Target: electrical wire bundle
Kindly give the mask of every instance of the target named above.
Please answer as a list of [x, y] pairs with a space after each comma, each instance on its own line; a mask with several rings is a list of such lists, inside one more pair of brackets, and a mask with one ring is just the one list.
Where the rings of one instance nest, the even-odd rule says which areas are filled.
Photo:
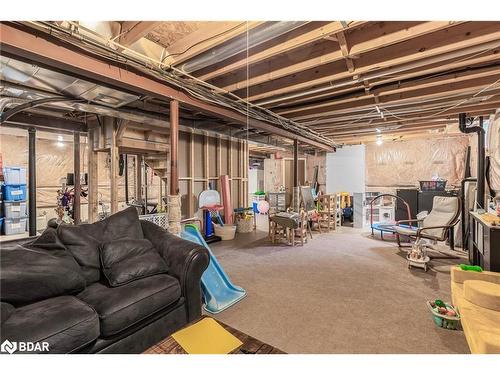
[[[101, 43], [71, 28], [65, 28], [52, 22], [20, 22], [23, 24], [54, 36], [90, 53], [98, 55], [112, 61], [127, 65], [147, 74], [163, 80], [185, 92], [189, 95], [199, 100], [236, 111], [250, 118], [270, 123], [309, 139], [320, 142], [331, 147], [339, 146], [333, 140], [308, 127], [279, 115], [265, 108], [254, 105], [232, 93], [228, 92], [221, 94], [221, 89], [200, 80], [172, 66], [165, 65], [160, 61], [156, 61], [120, 45], [112, 40], [105, 40]], [[120, 51], [119, 49], [131, 52], [139, 57], [131, 56]], [[97, 37], [103, 37], [87, 29], [85, 31], [91, 33]], [[181, 77], [186, 75], [188, 78]]]

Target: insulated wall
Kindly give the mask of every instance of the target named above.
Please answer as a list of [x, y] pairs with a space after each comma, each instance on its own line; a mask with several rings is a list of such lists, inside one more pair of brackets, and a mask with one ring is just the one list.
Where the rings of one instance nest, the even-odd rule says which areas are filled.
[[366, 183], [368, 191], [372, 187], [401, 186], [413, 185], [418, 186], [420, 180], [429, 180], [434, 176], [438, 176], [447, 180], [449, 185], [459, 185], [464, 173], [464, 166], [466, 151], [469, 144], [469, 137], [460, 135], [451, 137], [440, 137], [410, 140], [406, 141], [384, 142], [381, 146], [373, 143], [366, 146]]
[[489, 177], [491, 186], [491, 189], [495, 191], [496, 195], [500, 195], [500, 110], [497, 110], [495, 114], [491, 116], [489, 125], [488, 134], [488, 138], [486, 143], [488, 148], [488, 154], [490, 157], [490, 172]]

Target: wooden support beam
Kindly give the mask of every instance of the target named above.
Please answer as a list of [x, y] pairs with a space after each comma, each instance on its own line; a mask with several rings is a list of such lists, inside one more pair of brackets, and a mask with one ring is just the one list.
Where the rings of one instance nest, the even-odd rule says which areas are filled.
[[354, 72], [354, 65], [352, 60], [350, 56], [349, 48], [345, 35], [343, 31], [339, 31], [341, 32], [336, 33], [336, 37], [339, 44], [342, 55], [344, 58], [349, 72], [352, 73]]
[[209, 189], [209, 184], [208, 179], [210, 175], [209, 164], [209, 144], [208, 137], [205, 133], [203, 136], [203, 176], [206, 180], [207, 179], [204, 183], [204, 188], [205, 190]]
[[[493, 84], [499, 76], [486, 77], [454, 83], [447, 84], [436, 87], [429, 87], [407, 92], [384, 95], [379, 95], [379, 104], [388, 106], [399, 103], [429, 100], [463, 94], [470, 97], [481, 90], [485, 89], [482, 96], [486, 96], [494, 90], [500, 88], [500, 83], [490, 87], [487, 86]], [[341, 109], [363, 108], [374, 109], [374, 101], [371, 93], [369, 96], [357, 101], [353, 101], [322, 107], [321, 110], [316, 109], [312, 109], [294, 113], [291, 117], [295, 120], [306, 120], [333, 115], [337, 111]]]
[[304, 116], [311, 114], [320, 116], [334, 105], [338, 108], [345, 103], [350, 103], [345, 107], [352, 108], [359, 108], [364, 105], [370, 106], [375, 99], [375, 103], [388, 103], [393, 99], [401, 100], [407, 98], [415, 98], [425, 95], [449, 95], [450, 91], [461, 88], [476, 87], [481, 84], [488, 85], [488, 82], [493, 83], [500, 77], [500, 64], [497, 66], [459, 73], [453, 73], [425, 79], [419, 79], [409, 82], [400, 82], [371, 89], [368, 93], [359, 93], [348, 95], [343, 95], [339, 98], [332, 97], [332, 100], [285, 109], [276, 111], [278, 113], [294, 119], [300, 119]]
[[179, 193], [178, 174], [178, 149], [179, 127], [179, 102], [176, 100], [172, 100], [170, 103], [170, 160], [171, 158], [170, 167], [170, 195], [176, 195]]
[[222, 154], [221, 156], [222, 150], [221, 143], [221, 139], [220, 135], [217, 135], [216, 142], [216, 176], [219, 178], [221, 174], [222, 162]]
[[[398, 110], [393, 109], [391, 112], [396, 114], [399, 117], [395, 117], [390, 114], [382, 119], [374, 113], [372, 116], [358, 114], [353, 117], [341, 117], [325, 118], [323, 123], [314, 126], [315, 130], [325, 133], [329, 130], [345, 127], [348, 128], [358, 125], [366, 124], [368, 126], [388, 125], [392, 123], [397, 124], [406, 120], [414, 120], [426, 118], [430, 120], [448, 118], [462, 112], [489, 110], [493, 108], [500, 107], [500, 91], [497, 91], [497, 95], [488, 100], [475, 103], [465, 103], [459, 106], [455, 105], [456, 101], [447, 103], [439, 103], [435, 105], [417, 109], [405, 108]], [[364, 117], [360, 121], [359, 117]], [[359, 120], [354, 124], [354, 120]]]
[[117, 130], [116, 119], [106, 117], [105, 122], [109, 123], [112, 130], [111, 134], [112, 134], [110, 141], [111, 141], [110, 148], [110, 201], [111, 199], [110, 206], [111, 214], [118, 212], [118, 196], [119, 192], [118, 189], [119, 167], [119, 153], [117, 141]]
[[[237, 73], [236, 80], [234, 75], [213, 82], [219, 87], [228, 91], [233, 91], [291, 75], [295, 75], [310, 69], [316, 69], [320, 66], [344, 59], [346, 55], [351, 58], [381, 48], [451, 27], [451, 23], [444, 21], [433, 21], [429, 22], [411, 22], [409, 27], [407, 22], [401, 22], [377, 24], [349, 31], [350, 38], [356, 42], [351, 42], [350, 50], [343, 53], [341, 49], [333, 49], [326, 46], [311, 47], [311, 52], [316, 48], [324, 48], [324, 53], [308, 53], [309, 58], [303, 59], [304, 51], [296, 50], [297, 58], [293, 58], [293, 51], [279, 59], [269, 61], [252, 67], [252, 75], [249, 79], [243, 71]], [[336, 36], [335, 41], [340, 43]], [[255, 100], [260, 98], [251, 98]]]
[[376, 75], [376, 71], [381, 69], [390, 68], [395, 72], [399, 73], [419, 67], [423, 68], [429, 65], [453, 59], [458, 59], [471, 54], [483, 52], [489, 49], [497, 47], [500, 39], [500, 32], [496, 23], [481, 22], [480, 24], [467, 24], [456, 26], [448, 30], [442, 30], [427, 36], [427, 42], [419, 40], [419, 44], [408, 43], [401, 47], [396, 46], [376, 49], [371, 53], [363, 55], [356, 60], [356, 71], [352, 73], [339, 69], [339, 65], [333, 62], [305, 70], [301, 69], [301, 75], [287, 73], [288, 75], [281, 78], [272, 80], [268, 77], [266, 81], [250, 89], [248, 100], [255, 102], [262, 99], [280, 95], [290, 92], [339, 81], [345, 78], [351, 78], [355, 74], [370, 77]]
[[33, 128], [45, 131], [51, 131], [59, 133], [62, 132], [73, 133], [74, 131], [85, 133], [88, 129], [85, 123], [78, 121], [49, 116], [34, 114], [24, 112], [26, 113], [18, 113], [9, 118], [2, 126], [13, 125], [20, 127]]
[[88, 202], [88, 222], [92, 223], [98, 220], [98, 154], [94, 149], [95, 135], [99, 130], [94, 128], [88, 131], [87, 140], [87, 144], [88, 150], [87, 155], [88, 159], [87, 163], [88, 167], [88, 194], [87, 198]]
[[298, 160], [299, 156], [298, 139], [294, 139], [293, 144], [293, 186], [295, 187], [299, 187], [299, 177], [298, 179], [299, 171], [299, 164]]
[[[388, 83], [401, 82], [426, 76], [446, 74], [446, 72], [454, 71], [482, 66], [496, 61], [500, 52], [500, 45], [498, 49], [493, 49], [480, 54], [471, 54], [458, 59], [453, 58], [426, 66], [425, 68], [419, 67], [402, 72], [385, 74], [385, 71], [390, 71], [392, 68], [378, 70], [379, 77], [370, 79], [369, 85], [372, 87], [381, 86]], [[297, 105], [311, 101], [318, 101], [329, 98], [333, 96], [347, 93], [355, 91], [359, 89], [359, 85], [353, 84], [352, 86], [340, 87], [335, 87], [317, 92], [310, 92], [304, 91], [295, 96], [284, 96], [280, 98], [273, 99], [265, 106], [271, 109], [275, 107], [274, 112], [278, 111], [280, 106], [288, 106]]]
[[81, 221], [81, 199], [80, 164], [80, 133], [75, 131], [74, 136], [73, 149], [74, 157], [73, 155], [74, 163], [73, 171], [74, 177], [74, 190], [73, 213], [73, 217], [75, 224], [79, 224]]
[[119, 119], [118, 121], [117, 136], [117, 141], [120, 141], [122, 138], [130, 122], [126, 120]]
[[194, 178], [195, 160], [194, 143], [194, 139], [195, 135], [193, 131], [189, 135], [189, 156], [188, 175], [189, 179], [188, 184], [188, 216], [190, 217], [195, 214], [195, 208], [194, 185]]
[[130, 46], [139, 40], [144, 37], [163, 22], [157, 21], [123, 21], [121, 24], [120, 36], [118, 40], [118, 43], [126, 47]]
[[[270, 58], [277, 55], [284, 54], [291, 50], [325, 38], [332, 34], [344, 29], [344, 28], [339, 21], [335, 21], [322, 26], [283, 42], [257, 53], [253, 53], [247, 58], [241, 59], [233, 63], [225, 64], [219, 68], [201, 76], [199, 78], [206, 81], [225, 74], [230, 73], [243, 68], [248, 64], [251, 65]], [[351, 23], [350, 28], [359, 26], [367, 22], [356, 21]]]
[[143, 156], [141, 155], [136, 155], [135, 162], [135, 199], [137, 203], [141, 203], [143, 202], [142, 195], [142, 177], [143, 173], [142, 172]]

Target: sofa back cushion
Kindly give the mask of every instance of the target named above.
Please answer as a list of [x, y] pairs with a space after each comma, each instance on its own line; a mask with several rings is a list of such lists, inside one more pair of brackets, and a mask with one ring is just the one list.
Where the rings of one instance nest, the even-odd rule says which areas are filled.
[[145, 239], [120, 239], [102, 244], [100, 250], [100, 256], [103, 272], [110, 285], [113, 287], [119, 286], [141, 278], [167, 272], [168, 270], [166, 263], [154, 247], [151, 242]]
[[99, 247], [101, 243], [112, 241], [124, 238], [141, 239], [145, 238], [144, 237], [136, 208], [130, 207], [111, 216], [101, 221], [91, 224], [81, 224], [76, 226], [64, 225], [59, 225], [57, 232], [58, 237], [64, 245], [71, 253], [81, 267], [88, 284], [99, 281], [100, 279], [100, 268]]
[[9, 303], [15, 306], [19, 306], [56, 296], [78, 293], [85, 288], [86, 282], [79, 266], [71, 255], [65, 250], [61, 249], [53, 251], [37, 247], [32, 244], [14, 244], [2, 246], [0, 268], [0, 281], [1, 301]]
[[63, 242], [68, 251], [72, 254], [75, 259], [80, 266], [83, 273], [88, 284], [99, 281], [100, 279], [100, 269], [99, 254], [98, 250], [100, 241], [94, 237], [87, 228], [91, 225], [80, 225], [76, 226], [66, 225], [59, 225], [57, 230], [59, 239]]

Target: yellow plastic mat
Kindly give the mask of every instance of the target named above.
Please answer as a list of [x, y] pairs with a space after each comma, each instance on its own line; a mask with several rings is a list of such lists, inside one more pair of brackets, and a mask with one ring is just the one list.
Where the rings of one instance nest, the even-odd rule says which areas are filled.
[[188, 327], [180, 330], [171, 335], [188, 354], [227, 354], [244, 344], [225, 329], [213, 319], [207, 317]]

